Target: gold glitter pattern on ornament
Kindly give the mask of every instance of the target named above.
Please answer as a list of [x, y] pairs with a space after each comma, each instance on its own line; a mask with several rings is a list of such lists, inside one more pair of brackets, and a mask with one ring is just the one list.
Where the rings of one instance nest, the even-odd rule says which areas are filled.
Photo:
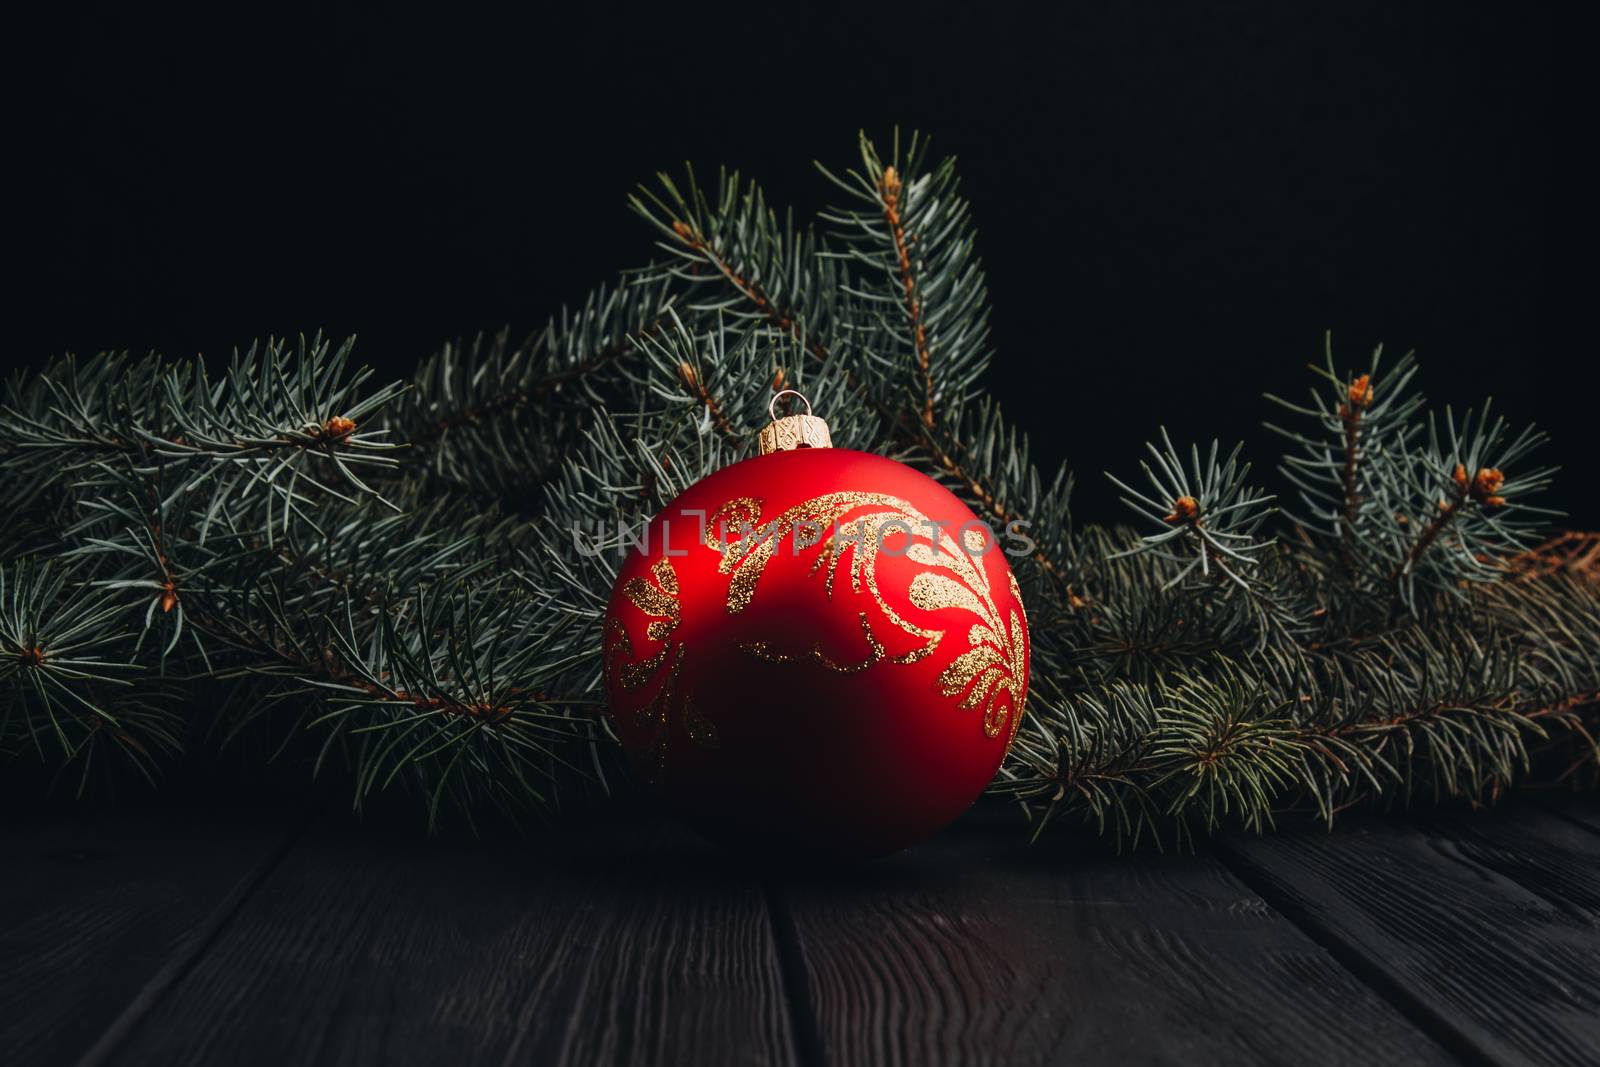
[[[1020, 588], [1014, 573], [1007, 571], [1008, 585], [1012, 599], [1021, 618], [1013, 620], [1019, 624], [1019, 632], [1023, 635], [1029, 633], [1025, 605]], [[1027, 694], [1025, 684], [1020, 695], [1016, 697], [1016, 713], [1012, 716], [1010, 732], [1007, 739], [1007, 752], [1019, 729]]]
[[964, 709], [981, 709], [984, 736], [997, 738], [1010, 719], [1010, 738], [1015, 736], [1026, 694], [1027, 630], [1015, 577], [1010, 575], [1010, 591], [1018, 607], [1005, 616], [995, 602], [984, 557], [985, 537], [979, 530], [965, 530], [959, 540], [941, 535], [928, 518], [909, 502], [886, 494], [846, 491], [819, 495], [761, 524], [762, 501], [753, 497], [735, 497], [713, 512], [705, 528], [704, 544], [720, 553], [719, 573], [731, 575], [726, 603], [728, 614], [739, 614], [752, 604], [762, 572], [786, 544], [798, 554], [810, 546], [794, 539], [798, 529], [822, 528], [832, 533], [820, 541], [808, 574], [825, 571], [825, 595], [832, 600], [837, 572], [847, 566], [853, 593], [868, 592], [886, 620], [922, 643], [906, 654], [890, 656], [865, 612], [859, 617], [869, 653], [862, 662], [841, 663], [824, 653], [819, 643], [802, 656], [786, 653], [761, 640], [739, 644], [742, 651], [768, 662], [789, 663], [805, 659], [837, 673], [856, 674], [882, 662], [911, 664], [935, 652], [947, 631], [921, 626], [903, 617], [887, 601], [878, 585], [877, 562], [896, 535], [912, 539], [902, 554], [928, 570], [914, 576], [908, 595], [913, 607], [929, 613], [956, 608], [979, 620], [966, 631], [969, 647], [938, 675], [934, 688]]
[[719, 747], [720, 742], [715, 724], [705, 717], [694, 704], [685, 701], [683, 718], [685, 731], [693, 743], [702, 748], [715, 749]]
[[671, 658], [671, 666], [665, 681], [656, 694], [639, 712], [641, 725], [651, 724], [653, 729], [647, 760], [643, 761], [645, 777], [650, 783], [659, 783], [664, 780], [667, 766], [672, 705], [678, 695], [677, 691], [684, 653], [683, 646], [679, 644]]
[[654, 655], [642, 661], [635, 661], [633, 645], [621, 621], [614, 618], [608, 622], [604, 634], [604, 671], [607, 675], [616, 677], [626, 691], [637, 690], [646, 684], [651, 676], [663, 663], [668, 649], [666, 645]]
[[[758, 525], [761, 502], [755, 498], [741, 497], [729, 501], [712, 514], [705, 527], [704, 543], [724, 556], [719, 565], [719, 574], [733, 572], [727, 598], [728, 611], [733, 614], [744, 610], [752, 600], [756, 583], [762, 567], [772, 554], [776, 535], [770, 528], [764, 532]], [[761, 561], [755, 568], [743, 569], [738, 567], [733, 549], [743, 550], [747, 542], [752, 543]], [[731, 543], [726, 539], [729, 527], [736, 531], [738, 540]]]
[[650, 571], [652, 575], [663, 590], [672, 597], [677, 597], [680, 591], [676, 574], [668, 559], [662, 559], [651, 565]]
[[[662, 559], [651, 565], [650, 572], [655, 584], [642, 577], [634, 577], [623, 585], [623, 595], [641, 612], [654, 617], [646, 628], [646, 637], [652, 641], [667, 642], [681, 621], [677, 576], [668, 559]], [[608, 673], [615, 671], [620, 683], [625, 690], [633, 691], [643, 687], [665, 661], [671, 647], [666, 643], [653, 655], [639, 661], [633, 661], [634, 651], [620, 620], [613, 619], [605, 634], [606, 647], [605, 668]]]
[[636, 691], [650, 684], [664, 664], [671, 664], [656, 693], [635, 712], [635, 727], [651, 729], [650, 739], [641, 763], [646, 780], [659, 783], [666, 774], [673, 716], [681, 721], [687, 737], [698, 747], [713, 749], [719, 746], [717, 726], [694, 706], [691, 695], [680, 691], [681, 672], [685, 654], [684, 644], [670, 640], [681, 621], [680, 584], [669, 559], [656, 560], [649, 568], [650, 579], [635, 577], [624, 584], [622, 591], [629, 603], [652, 620], [645, 626], [647, 639], [663, 643], [653, 655], [637, 660], [625, 626], [618, 617], [610, 620], [604, 634], [604, 670], [627, 691]]
[[829, 657], [822, 649], [819, 641], [804, 657], [790, 655], [773, 649], [768, 643], [760, 641], [742, 643], [737, 647], [756, 658], [775, 663], [792, 663], [805, 659], [834, 672], [847, 675], [859, 673], [879, 662], [902, 664], [915, 663], [935, 651], [937, 645], [936, 641], [897, 656], [889, 656], [885, 647], [872, 631], [868, 615], [864, 611], [859, 617], [862, 630], [869, 649], [868, 657], [860, 663], [842, 664]]

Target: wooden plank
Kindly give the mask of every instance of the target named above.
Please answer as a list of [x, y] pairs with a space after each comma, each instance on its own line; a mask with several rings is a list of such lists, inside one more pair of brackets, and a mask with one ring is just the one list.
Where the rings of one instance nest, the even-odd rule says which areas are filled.
[[1562, 795], [1549, 798], [1540, 802], [1542, 806], [1575, 823], [1600, 833], [1600, 797], [1589, 795]]
[[281, 854], [296, 819], [280, 810], [231, 810], [212, 802], [93, 809], [12, 817], [0, 837], [0, 1025], [0, 1056], [10, 1066], [69, 1062], [84, 1054], [135, 1005], [156, 996], [173, 980]]
[[1226, 851], [1244, 877], [1270, 901], [1317, 933], [1356, 970], [1404, 1005], [1436, 1038], [1466, 1058], [1488, 1062], [1592, 1064], [1600, 1059], [1600, 930], [1591, 911], [1595, 882], [1581, 870], [1600, 856], [1583, 840], [1584, 831], [1531, 808], [1478, 815], [1469, 832], [1459, 820], [1354, 819], [1334, 833], [1302, 832], [1226, 839]]
[[829, 1064], [1257, 1063], [1448, 1062], [1444, 1052], [1209, 856], [1109, 856], [1093, 841], [1054, 838], [1028, 849], [1017, 827], [972, 824], [872, 869], [795, 880], [778, 895], [784, 923], [792, 929], [818, 1025], [814, 1041]]
[[316, 827], [254, 895], [208, 952], [110, 1061], [119, 1064], [204, 1064], [668, 1063], [789, 1064], [794, 1048], [765, 898], [758, 882], [706, 846], [675, 836], [630, 849], [616, 847], [616, 834], [592, 830], [593, 856], [562, 854], [545, 838], [427, 840], [418, 833], [330, 821]]
[[[1455, 815], [1426, 820], [1427, 829], [1447, 840], [1462, 857], [1499, 873], [1583, 921], [1591, 923], [1600, 936], [1600, 834], [1536, 806], [1519, 804], [1502, 812], [1483, 815]], [[1583, 815], [1581, 807], [1562, 814]]]

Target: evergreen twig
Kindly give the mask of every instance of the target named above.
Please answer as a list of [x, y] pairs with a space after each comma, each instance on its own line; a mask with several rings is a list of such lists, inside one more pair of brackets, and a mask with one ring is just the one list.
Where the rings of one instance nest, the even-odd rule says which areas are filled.
[[316, 770], [343, 768], [358, 806], [391, 787], [417, 795], [430, 819], [500, 809], [550, 814], [573, 792], [609, 787], [611, 745], [597, 722], [600, 624], [628, 532], [704, 475], [748, 454], [774, 391], [802, 387], [842, 444], [894, 454], [943, 481], [994, 526], [1023, 529], [1036, 543], [1017, 570], [1032, 619], [1033, 698], [993, 792], [1016, 799], [1036, 827], [1084, 819], [1125, 843], [1179, 841], [1229, 824], [1262, 831], [1287, 811], [1332, 818], [1351, 806], [1447, 796], [1488, 803], [1519, 781], [1568, 785], [1594, 777], [1600, 666], [1600, 540], [1571, 533], [1534, 547], [1548, 512], [1533, 502], [1553, 473], [1528, 461], [1543, 437], [1480, 413], [1424, 415], [1413, 358], [1340, 368], [1328, 343], [1309, 404], [1277, 403], [1295, 416], [1283, 471], [1299, 492], [1285, 528], [1235, 448], [1151, 446], [1143, 488], [1114, 478], [1145, 532], [1073, 524], [1069, 475], [1041, 476], [1025, 437], [981, 390], [990, 358], [987, 285], [952, 160], [930, 163], [920, 136], [879, 149], [863, 136], [855, 169], [823, 172], [842, 197], [812, 228], [769, 206], [759, 188], [725, 172], [714, 191], [665, 178], [630, 201], [660, 234], [661, 262], [604, 287], [518, 346], [505, 333], [444, 349], [410, 383], [375, 386], [344, 344], [271, 342], [239, 352], [215, 381], [200, 360], [65, 357], [9, 384], [0, 418], [0, 759], [74, 771], [80, 789], [119, 762], [152, 778], [185, 738], [267, 733], [277, 751], [304, 742]]

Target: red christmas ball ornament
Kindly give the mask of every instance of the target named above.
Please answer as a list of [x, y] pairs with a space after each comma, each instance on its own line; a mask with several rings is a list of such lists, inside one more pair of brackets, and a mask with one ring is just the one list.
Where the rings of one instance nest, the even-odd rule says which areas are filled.
[[717, 472], [695, 484], [656, 516], [622, 567], [610, 599], [604, 633], [604, 678], [611, 721], [635, 770], [690, 823], [724, 843], [798, 848], [846, 856], [884, 855], [934, 834], [969, 806], [995, 774], [1024, 714], [1030, 646], [1023, 603], [1003, 550], [1017, 531], [994, 531], [938, 482], [885, 457], [829, 447], [826, 423], [808, 414], [778, 419], [761, 433], [761, 454]]

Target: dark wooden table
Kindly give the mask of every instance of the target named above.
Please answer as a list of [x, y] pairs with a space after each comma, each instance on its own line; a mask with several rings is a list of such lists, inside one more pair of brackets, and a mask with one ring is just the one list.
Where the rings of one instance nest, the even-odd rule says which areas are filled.
[[0, 847], [0, 1064], [602, 1063], [698, 1064], [1181, 1063], [1600, 1063], [1600, 802], [1522, 803], [1485, 815], [1450, 812], [1349, 820], [1332, 834], [1306, 828], [1258, 839], [1231, 835], [1189, 855], [1117, 857], [1070, 835], [1028, 848], [1011, 827], [972, 817], [932, 843], [863, 869], [772, 872], [724, 855], [671, 827], [642, 819], [549, 837], [438, 839], [291, 805], [139, 804], [95, 812], [12, 814]]

